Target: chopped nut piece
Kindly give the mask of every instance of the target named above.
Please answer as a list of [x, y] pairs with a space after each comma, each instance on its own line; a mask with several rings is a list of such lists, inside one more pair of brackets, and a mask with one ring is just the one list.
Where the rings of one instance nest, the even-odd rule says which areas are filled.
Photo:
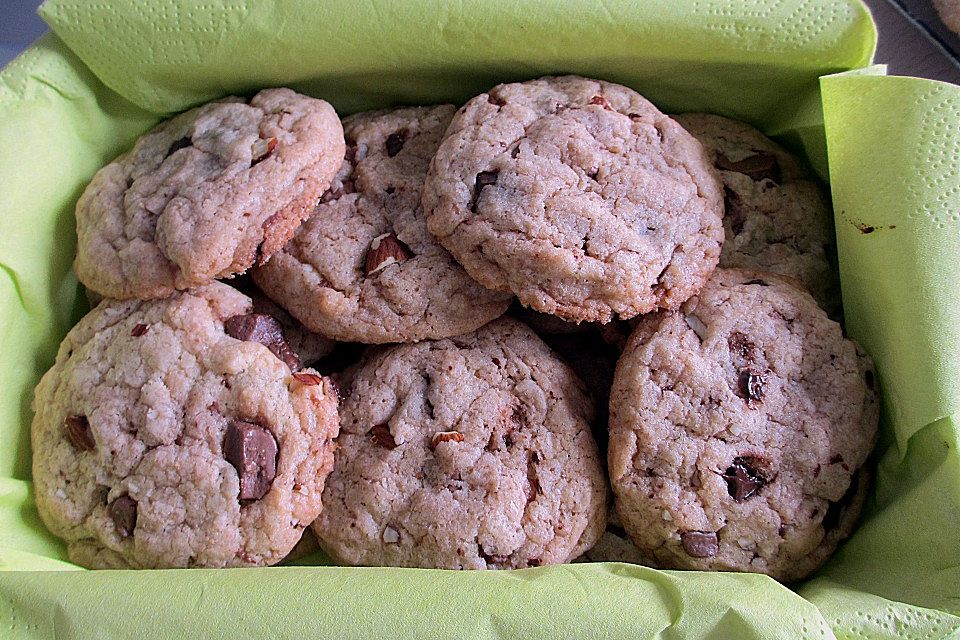
[[65, 420], [65, 431], [67, 438], [76, 450], [80, 451], [89, 451], [95, 449], [95, 444], [87, 417], [83, 415], [68, 415]]
[[398, 544], [400, 539], [399, 532], [391, 527], [387, 526], [384, 530], [382, 536], [383, 541], [387, 544]]
[[393, 437], [386, 424], [375, 425], [370, 431], [369, 434], [375, 443], [384, 448], [392, 450], [397, 448], [398, 444]]
[[270, 140], [259, 139], [253, 143], [251, 153], [251, 166], [253, 166], [265, 159], [274, 151], [278, 144], [278, 140], [275, 136], [269, 139]]
[[410, 249], [391, 232], [377, 237], [372, 241], [366, 255], [364, 271], [364, 275], [368, 277], [373, 275], [391, 265], [401, 263], [414, 256]]
[[430, 444], [431, 449], [435, 449], [441, 442], [462, 442], [464, 439], [464, 435], [457, 431], [445, 431], [434, 434]]
[[706, 338], [708, 331], [707, 326], [696, 316], [692, 314], [686, 314], [684, 317], [687, 324], [697, 335], [702, 343]]
[[128, 495], [123, 495], [112, 502], [108, 507], [108, 512], [116, 527], [119, 534], [124, 538], [131, 536], [136, 526], [137, 514], [137, 502]]
[[322, 378], [320, 375], [303, 372], [298, 372], [293, 374], [293, 378], [302, 385], [309, 386], [313, 386], [321, 384]]

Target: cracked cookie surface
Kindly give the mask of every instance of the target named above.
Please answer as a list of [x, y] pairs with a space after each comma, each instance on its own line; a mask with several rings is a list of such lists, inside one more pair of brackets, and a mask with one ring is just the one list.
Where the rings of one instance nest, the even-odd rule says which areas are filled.
[[720, 258], [720, 266], [764, 270], [792, 277], [803, 283], [822, 307], [833, 317], [840, 312], [840, 294], [837, 273], [830, 261], [835, 249], [832, 212], [820, 188], [804, 166], [782, 148], [750, 125], [711, 114], [690, 113], [673, 117], [699, 141], [719, 172], [724, 188], [725, 215], [724, 222], [725, 239]]
[[430, 167], [423, 196], [429, 229], [478, 282], [491, 289], [514, 292], [525, 306], [569, 320], [609, 322], [615, 314], [625, 319], [659, 308], [676, 308], [702, 285], [717, 264], [722, 240], [722, 192], [715, 172], [696, 140], [639, 94], [621, 85], [570, 76], [499, 85], [471, 100], [456, 114]]
[[132, 149], [99, 171], [81, 197], [76, 208], [78, 243], [74, 268], [81, 283], [106, 297], [120, 299], [164, 297], [174, 292], [246, 271], [252, 265], [262, 263], [281, 248], [310, 213], [342, 162], [344, 147], [341, 123], [332, 107], [324, 101], [300, 95], [288, 89], [267, 89], [256, 94], [248, 103], [237, 97], [200, 106], [166, 121], [139, 139]]
[[641, 319], [618, 364], [612, 391], [608, 461], [617, 514], [643, 556], [659, 566], [669, 568], [763, 572], [785, 582], [800, 579], [819, 567], [853, 527], [868, 485], [862, 467], [873, 446], [879, 417], [872, 363], [806, 293], [771, 273], [719, 268], [702, 290], [678, 311], [652, 314]]
[[250, 299], [224, 284], [216, 283], [157, 301], [103, 301], [71, 330], [61, 345], [54, 365], [36, 388], [32, 431], [33, 473], [38, 511], [50, 530], [65, 540], [71, 561], [92, 568], [225, 567], [267, 565], [280, 561], [297, 543], [304, 529], [320, 513], [323, 484], [333, 464], [333, 439], [338, 432], [337, 401], [331, 382], [307, 369], [294, 374], [279, 356], [278, 340], [258, 342], [259, 334], [243, 340], [232, 337], [230, 327], [253, 311]]
[[344, 163], [316, 211], [283, 250], [252, 274], [259, 287], [311, 329], [340, 340], [370, 343], [406, 342], [440, 338], [470, 332], [504, 313], [512, 296], [487, 290], [471, 279], [453, 257], [428, 233], [420, 200], [427, 167], [453, 114], [452, 104], [361, 113], [345, 118], [343, 124], [348, 146]]
[[580, 382], [525, 325], [505, 317], [462, 337], [375, 349], [350, 373], [341, 413], [341, 432], [335, 468], [323, 496], [324, 512], [313, 526], [324, 549], [341, 564], [477, 569], [519, 568], [571, 561], [593, 545], [605, 527], [608, 489], [590, 427], [593, 406]]

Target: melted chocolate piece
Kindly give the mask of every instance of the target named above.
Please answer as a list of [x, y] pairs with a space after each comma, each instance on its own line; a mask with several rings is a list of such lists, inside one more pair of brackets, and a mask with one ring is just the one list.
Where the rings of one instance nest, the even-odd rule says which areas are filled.
[[128, 537], [133, 534], [136, 525], [137, 515], [137, 502], [128, 495], [124, 495], [113, 501], [108, 507], [108, 512], [116, 527], [119, 534], [123, 537]]
[[228, 425], [223, 444], [223, 453], [226, 460], [237, 470], [240, 485], [239, 500], [257, 500], [263, 497], [269, 490], [275, 477], [278, 452], [277, 442], [272, 434], [260, 425], [245, 421], [235, 420]]
[[760, 470], [766, 466], [766, 462], [762, 459], [750, 456], [739, 456], [734, 458], [732, 466], [728, 467], [722, 476], [727, 482], [729, 494], [738, 502], [742, 502], [756, 495], [768, 482]]
[[485, 171], [477, 174], [475, 181], [474, 196], [470, 208], [473, 213], [477, 213], [477, 204], [484, 187], [496, 184], [498, 179], [499, 171]]
[[291, 372], [297, 372], [300, 368], [300, 361], [298, 356], [289, 346], [284, 337], [282, 326], [278, 320], [268, 314], [252, 313], [232, 316], [225, 321], [224, 327], [227, 334], [239, 340], [257, 342], [267, 347], [270, 351], [290, 368]]
[[757, 401], [761, 401], [764, 396], [764, 387], [765, 381], [763, 375], [749, 369], [744, 369], [739, 372], [738, 378], [736, 394], [748, 402]]
[[408, 133], [406, 130], [401, 130], [391, 134], [386, 138], [385, 145], [388, 157], [394, 157], [401, 151], [406, 141]]
[[715, 556], [719, 551], [717, 534], [715, 532], [689, 531], [681, 534], [681, 542], [685, 552], [692, 557], [699, 558], [707, 558]]

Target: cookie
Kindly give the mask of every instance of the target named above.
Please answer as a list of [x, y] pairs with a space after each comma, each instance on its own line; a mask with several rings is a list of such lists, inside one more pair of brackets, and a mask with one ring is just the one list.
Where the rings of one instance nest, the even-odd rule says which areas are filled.
[[594, 409], [580, 381], [525, 325], [504, 317], [471, 334], [448, 339], [373, 349], [350, 375], [341, 412], [341, 428], [335, 468], [323, 495], [324, 513], [313, 526], [325, 551], [341, 564], [462, 569], [521, 568], [571, 561], [593, 545], [604, 529], [608, 490], [598, 452], [589, 430]]
[[699, 140], [720, 174], [725, 193], [724, 242], [719, 266], [765, 270], [792, 277], [803, 283], [829, 314], [836, 315], [840, 309], [839, 281], [831, 259], [836, 254], [832, 213], [818, 185], [799, 161], [750, 125], [714, 115], [692, 113], [675, 116], [676, 120]]
[[80, 282], [102, 295], [113, 299], [156, 298], [246, 271], [252, 265], [262, 263], [286, 244], [303, 219], [308, 216], [340, 166], [344, 154], [343, 128], [329, 103], [294, 93], [288, 89], [267, 89], [247, 101], [234, 97], [195, 108], [163, 123], [139, 139], [132, 149], [99, 171], [81, 197], [76, 208], [78, 243], [74, 268]]
[[761, 572], [783, 581], [799, 580], [818, 568], [852, 529], [868, 485], [861, 470], [874, 444], [879, 413], [871, 362], [806, 292], [773, 274], [720, 268], [698, 294], [677, 311], [652, 314], [641, 320], [618, 364], [612, 390], [608, 463], [617, 513], [642, 555], [657, 566], [668, 568]]
[[224, 567], [267, 565], [278, 562], [296, 545], [305, 527], [320, 513], [322, 489], [333, 463], [333, 439], [338, 432], [337, 399], [329, 381], [309, 369], [291, 373], [291, 353], [270, 316], [253, 314], [250, 299], [224, 284], [214, 284], [154, 301], [104, 301], [66, 335], [53, 367], [44, 375], [35, 392], [32, 432], [33, 473], [38, 511], [50, 530], [65, 540], [71, 561], [90, 568]]
[[616, 314], [625, 319], [660, 308], [675, 308], [698, 290], [717, 264], [722, 240], [722, 194], [716, 174], [696, 140], [639, 94], [623, 86], [568, 75], [498, 86], [468, 102], [455, 116], [429, 170], [423, 196], [429, 229], [476, 280], [490, 289], [514, 292], [525, 306], [569, 320], [609, 322]]
[[361, 113], [346, 118], [343, 123], [348, 147], [342, 168], [311, 219], [305, 223], [285, 249], [252, 273], [256, 283], [270, 296], [311, 329], [338, 340], [369, 343], [409, 342], [469, 333], [504, 313], [512, 296], [489, 291], [473, 281], [427, 231], [420, 198], [427, 167], [455, 110], [449, 105]]

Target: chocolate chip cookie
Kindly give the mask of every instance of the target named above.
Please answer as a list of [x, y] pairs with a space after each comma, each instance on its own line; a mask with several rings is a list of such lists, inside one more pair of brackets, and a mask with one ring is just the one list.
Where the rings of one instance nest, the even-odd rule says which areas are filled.
[[643, 556], [664, 568], [755, 571], [786, 581], [800, 580], [820, 566], [852, 529], [868, 485], [861, 469], [874, 444], [879, 413], [871, 362], [807, 294], [774, 274], [719, 268], [703, 289], [676, 311], [655, 313], [642, 318], [618, 364], [611, 396], [609, 467], [619, 517]]
[[429, 229], [478, 282], [491, 289], [514, 292], [525, 306], [569, 320], [609, 322], [615, 314], [625, 319], [659, 308], [675, 308], [699, 289], [717, 264], [723, 239], [722, 192], [715, 172], [695, 139], [636, 92], [616, 84], [571, 76], [500, 85], [473, 99], [456, 114], [431, 165], [423, 195]]
[[324, 513], [313, 526], [322, 546], [336, 561], [344, 564], [476, 569], [529, 567], [570, 561], [592, 546], [604, 529], [608, 490], [598, 452], [589, 430], [594, 408], [581, 383], [525, 325], [505, 317], [462, 337], [373, 349], [350, 375], [341, 412], [341, 430], [335, 468], [323, 496]]
[[361, 113], [346, 118], [343, 123], [348, 146], [344, 164], [311, 219], [305, 223], [285, 249], [252, 273], [256, 283], [270, 296], [311, 329], [342, 341], [373, 343], [405, 342], [440, 338], [470, 332], [504, 313], [512, 297], [491, 291], [479, 286], [427, 231], [420, 198], [427, 167], [455, 110], [449, 105]]
[[237, 97], [210, 103], [168, 120], [138, 140], [132, 149], [99, 171], [81, 197], [76, 208], [78, 243], [74, 267], [79, 280], [95, 291], [112, 299], [156, 298], [246, 271], [251, 265], [262, 263], [286, 244], [303, 219], [309, 215], [343, 161], [344, 143], [340, 121], [329, 103], [294, 93], [288, 89], [265, 89], [247, 102]]
[[65, 540], [71, 561], [90, 568], [225, 567], [267, 565], [281, 561], [320, 512], [322, 488], [333, 463], [333, 439], [338, 432], [337, 399], [329, 381], [310, 370], [297, 370], [297, 361], [272, 317], [253, 313], [250, 299], [224, 284], [215, 283], [159, 301], [104, 301], [67, 334], [52, 369], [45, 374], [35, 392], [32, 434], [34, 482], [39, 513], [50, 530]]
[[760, 269], [792, 277], [803, 283], [827, 312], [833, 316], [840, 311], [839, 279], [831, 262], [835, 245], [832, 214], [820, 188], [800, 162], [771, 140], [749, 125], [715, 115], [691, 113], [675, 116], [676, 120], [700, 141], [721, 176], [725, 193], [724, 242], [719, 266]]

